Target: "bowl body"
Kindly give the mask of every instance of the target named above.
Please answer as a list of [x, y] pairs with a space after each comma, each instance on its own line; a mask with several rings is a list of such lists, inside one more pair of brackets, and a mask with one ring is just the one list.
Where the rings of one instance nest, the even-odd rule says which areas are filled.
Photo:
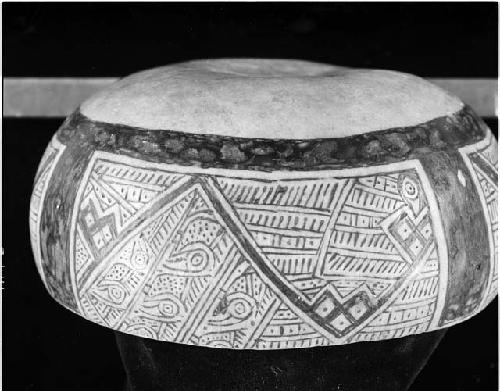
[[[497, 291], [497, 200], [498, 178], [497, 144], [486, 124], [457, 99], [413, 76], [383, 71], [351, 71], [331, 67], [311, 76], [312, 65], [284, 62], [226, 62], [214, 61], [162, 68], [126, 78], [86, 103], [65, 121], [47, 148], [36, 175], [30, 210], [31, 241], [37, 267], [48, 292], [62, 305], [89, 320], [118, 331], [152, 339], [204, 346], [240, 349], [285, 349], [381, 340], [440, 329], [468, 319], [492, 301]], [[164, 124], [176, 124], [189, 132], [160, 128]], [[120, 125], [111, 121], [124, 117]]]
[[309, 347], [396, 338], [451, 326], [476, 314], [495, 297], [497, 278], [497, 144], [488, 127], [465, 106], [457, 112], [418, 125], [331, 139], [260, 139], [185, 133], [166, 130], [150, 130], [93, 121], [77, 111], [63, 124], [47, 148], [37, 172], [30, 208], [31, 241], [38, 270], [49, 293], [62, 305], [89, 320], [118, 331], [152, 339], [204, 346], [243, 349], [276, 349]]

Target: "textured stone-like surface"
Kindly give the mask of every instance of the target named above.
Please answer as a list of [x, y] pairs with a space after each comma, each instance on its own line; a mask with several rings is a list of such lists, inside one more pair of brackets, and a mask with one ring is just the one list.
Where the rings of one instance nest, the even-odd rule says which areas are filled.
[[482, 121], [466, 106], [452, 115], [439, 117], [427, 122], [413, 126], [387, 129], [343, 138], [265, 139], [222, 136], [207, 134], [194, 134], [169, 130], [154, 130], [92, 121], [78, 111], [69, 117], [59, 132], [62, 140], [74, 140], [78, 138], [79, 142], [99, 150], [120, 153], [154, 162], [209, 167], [267, 171], [278, 170], [320, 170], [380, 164], [416, 158], [432, 152], [454, 149], [479, 141], [484, 138], [486, 130]]

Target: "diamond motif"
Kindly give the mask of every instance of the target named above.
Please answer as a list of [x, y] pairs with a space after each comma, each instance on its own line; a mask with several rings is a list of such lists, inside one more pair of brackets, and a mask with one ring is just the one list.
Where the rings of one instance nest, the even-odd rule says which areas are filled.
[[335, 328], [340, 331], [343, 331], [350, 326], [351, 326], [351, 322], [348, 320], [344, 314], [340, 314], [331, 321], [330, 324]]
[[355, 304], [348, 310], [351, 315], [357, 320], [361, 318], [368, 310], [368, 308], [365, 303], [361, 302], [359, 302]]
[[327, 297], [323, 300], [322, 300], [318, 306], [315, 311], [319, 315], [323, 317], [326, 317], [329, 313], [333, 311], [335, 307], [335, 305], [331, 297]]

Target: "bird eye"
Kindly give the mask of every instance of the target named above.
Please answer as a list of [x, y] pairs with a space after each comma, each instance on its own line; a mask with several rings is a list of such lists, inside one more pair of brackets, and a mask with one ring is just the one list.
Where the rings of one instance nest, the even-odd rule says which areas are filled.
[[147, 296], [137, 311], [153, 319], [161, 321], [172, 321], [181, 320], [186, 312], [185, 305], [175, 296], [171, 294], [163, 294], [155, 296]]

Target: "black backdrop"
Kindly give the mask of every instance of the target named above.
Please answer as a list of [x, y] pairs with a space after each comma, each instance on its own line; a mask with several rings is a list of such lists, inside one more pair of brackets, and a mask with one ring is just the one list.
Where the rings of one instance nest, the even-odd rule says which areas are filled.
[[[352, 66], [393, 69], [430, 77], [497, 77], [498, 9], [495, 3], [425, 4], [268, 3], [102, 4], [25, 4], [3, 3], [3, 77], [71, 77], [122, 76], [146, 68], [194, 58], [219, 57], [248, 57], [299, 58]], [[3, 245], [4, 249], [3, 334], [3, 381], [5, 390], [121, 390], [124, 375], [112, 332], [78, 317], [56, 304], [45, 291], [36, 272], [29, 242], [28, 215], [31, 188], [37, 165], [50, 138], [63, 119], [21, 119], [3, 118]], [[498, 313], [496, 299], [486, 310], [469, 321], [451, 328], [441, 344], [410, 390], [496, 390], [498, 371], [497, 345]], [[498, 126], [497, 118], [486, 118], [495, 134]]]

